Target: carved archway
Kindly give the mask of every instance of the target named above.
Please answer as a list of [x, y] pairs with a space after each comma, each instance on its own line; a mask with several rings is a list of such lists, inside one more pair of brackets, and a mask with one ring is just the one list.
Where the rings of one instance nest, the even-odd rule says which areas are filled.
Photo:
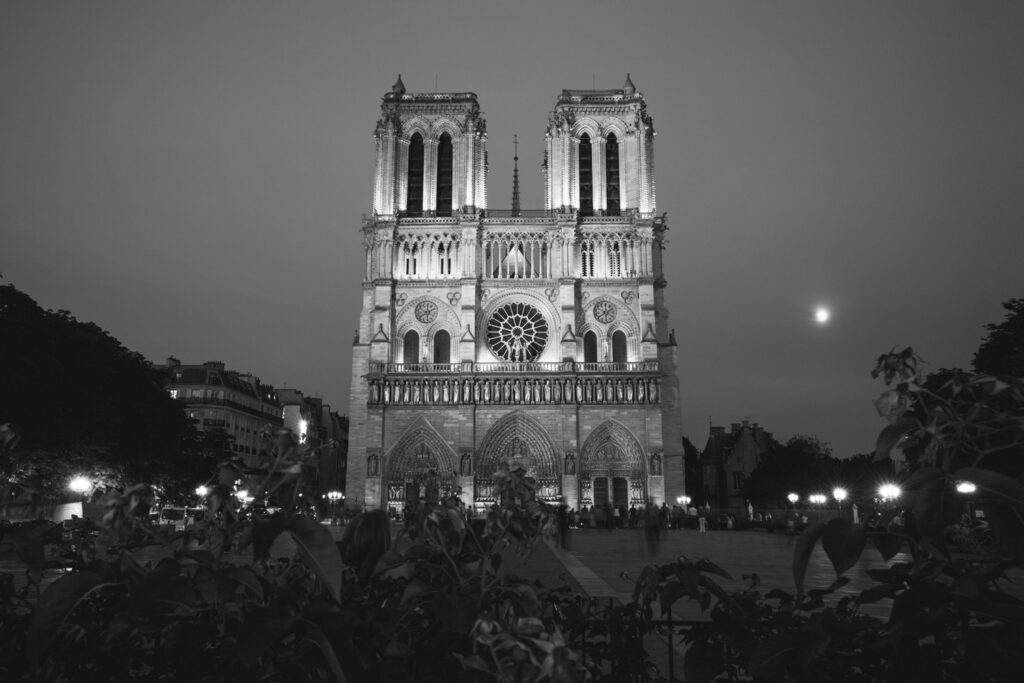
[[596, 427], [585, 440], [581, 452], [579, 468], [580, 505], [595, 505], [595, 488], [603, 479], [605, 487], [616, 480], [625, 480], [629, 505], [643, 504], [647, 494], [647, 461], [641, 443], [629, 429], [615, 420], [607, 420]]
[[525, 470], [527, 476], [535, 480], [537, 497], [542, 500], [557, 501], [561, 496], [561, 473], [554, 445], [542, 426], [523, 411], [515, 411], [500, 419], [487, 433], [480, 446], [475, 464], [475, 501], [486, 505], [495, 502], [494, 487], [494, 474], [501, 469], [514, 470], [518, 468]]
[[458, 456], [423, 416], [415, 420], [389, 450], [385, 458], [385, 505], [400, 511], [408, 504], [414, 504], [424, 497], [429, 503], [451, 494], [455, 491], [458, 462]]

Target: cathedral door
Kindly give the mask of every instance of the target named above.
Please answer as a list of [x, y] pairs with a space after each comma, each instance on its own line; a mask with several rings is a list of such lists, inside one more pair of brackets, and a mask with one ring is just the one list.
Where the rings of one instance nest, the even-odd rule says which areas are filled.
[[405, 504], [414, 507], [417, 503], [419, 499], [419, 485], [415, 483], [405, 483]]
[[629, 498], [629, 489], [627, 479], [623, 477], [615, 477], [612, 481], [612, 503], [615, 508], [624, 507], [628, 508], [630, 503]]
[[594, 486], [593, 490], [594, 494], [594, 506], [601, 507], [605, 506], [609, 501], [608, 478], [604, 477], [599, 477], [594, 480]]

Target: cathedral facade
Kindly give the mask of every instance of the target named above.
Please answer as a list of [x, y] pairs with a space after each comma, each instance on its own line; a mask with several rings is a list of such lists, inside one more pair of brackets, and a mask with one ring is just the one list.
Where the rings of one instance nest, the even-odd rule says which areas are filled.
[[564, 499], [571, 507], [672, 502], [684, 493], [682, 440], [675, 342], [664, 303], [665, 216], [656, 214], [653, 169], [654, 130], [644, 99], [628, 78], [622, 90], [562, 90], [548, 121], [544, 143], [545, 208], [531, 211], [519, 209], [518, 164], [512, 210], [488, 210], [486, 122], [474, 93], [408, 94], [400, 78], [383, 100], [377, 128], [373, 212], [363, 220], [365, 259], [362, 308], [353, 356], [346, 504], [349, 508], [402, 508], [417, 501], [459, 493], [467, 504], [478, 509], [494, 502], [494, 480], [501, 471], [522, 468], [536, 483], [537, 497], [550, 502]]

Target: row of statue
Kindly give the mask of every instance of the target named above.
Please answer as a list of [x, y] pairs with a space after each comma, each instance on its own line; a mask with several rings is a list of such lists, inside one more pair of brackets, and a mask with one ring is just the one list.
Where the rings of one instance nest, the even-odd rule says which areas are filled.
[[[372, 451], [367, 457], [367, 477], [380, 477], [380, 456]], [[472, 455], [464, 451], [460, 458], [458, 475], [463, 476], [472, 476], [473, 472]], [[563, 474], [568, 475], [576, 475], [576, 456], [574, 451], [566, 451], [563, 462]], [[662, 475], [662, 453], [658, 451], [649, 456], [649, 475]], [[637, 481], [633, 481], [634, 486], [643, 486]]]
[[574, 403], [657, 404], [660, 397], [660, 379], [630, 377], [614, 379], [486, 379], [482, 380], [426, 379], [370, 380], [368, 404], [373, 405], [407, 404], [411, 405], [438, 404], [546, 404]]

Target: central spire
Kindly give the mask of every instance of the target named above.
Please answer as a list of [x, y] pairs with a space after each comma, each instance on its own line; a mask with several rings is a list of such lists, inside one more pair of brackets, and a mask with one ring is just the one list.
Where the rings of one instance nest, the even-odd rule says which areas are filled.
[[512, 217], [519, 217], [521, 212], [520, 203], [520, 189], [519, 182], [518, 159], [518, 136], [514, 134], [514, 169], [513, 184], [512, 207]]

